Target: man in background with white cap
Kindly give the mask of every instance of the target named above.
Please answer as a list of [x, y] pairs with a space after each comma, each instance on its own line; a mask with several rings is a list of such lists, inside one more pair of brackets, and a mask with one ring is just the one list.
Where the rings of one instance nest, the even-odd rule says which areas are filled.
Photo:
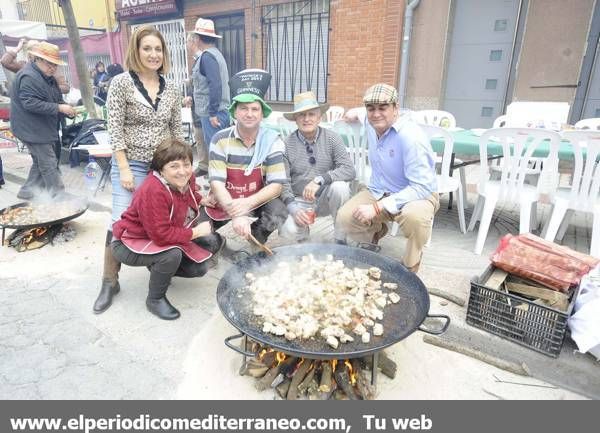
[[[188, 35], [187, 42], [188, 49], [194, 56], [194, 63], [192, 69], [192, 79], [194, 110], [202, 126], [204, 146], [198, 144], [198, 174], [205, 174], [208, 170], [208, 150], [213, 136], [216, 132], [229, 126], [230, 122], [229, 114], [227, 110], [230, 102], [230, 92], [228, 83], [229, 74], [226, 62], [222, 54], [215, 46], [216, 40], [222, 38], [215, 33], [214, 22], [208, 19], [198, 18], [194, 30]], [[188, 104], [192, 102], [188, 100]]]
[[[407, 241], [403, 262], [406, 267], [413, 272], [418, 272], [424, 247], [431, 234], [433, 217], [439, 206], [439, 201], [435, 168], [435, 155], [424, 132], [412, 119], [410, 115], [400, 115], [397, 104], [398, 94], [394, 87], [386, 84], [377, 84], [368, 88], [363, 98], [367, 113], [366, 129], [369, 148], [369, 161], [372, 171], [368, 187], [362, 190], [348, 201], [338, 212], [336, 223], [340, 230], [361, 246], [374, 248], [387, 232], [387, 223], [397, 221]], [[340, 243], [345, 243], [345, 239], [335, 239]]]

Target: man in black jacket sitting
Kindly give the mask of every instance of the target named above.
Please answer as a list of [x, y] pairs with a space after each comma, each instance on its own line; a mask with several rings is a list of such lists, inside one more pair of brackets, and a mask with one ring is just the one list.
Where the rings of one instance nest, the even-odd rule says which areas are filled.
[[27, 180], [18, 193], [17, 197], [28, 200], [33, 198], [35, 189], [46, 191], [53, 195], [65, 189], [58, 168], [58, 163], [53, 144], [59, 140], [58, 132], [60, 116], [75, 116], [75, 110], [63, 101], [61, 93], [55, 78], [58, 65], [65, 65], [60, 58], [58, 46], [42, 41], [30, 50], [30, 55], [35, 59], [18, 72], [13, 85], [11, 97], [11, 129], [14, 135], [24, 143], [30, 152], [33, 162]]

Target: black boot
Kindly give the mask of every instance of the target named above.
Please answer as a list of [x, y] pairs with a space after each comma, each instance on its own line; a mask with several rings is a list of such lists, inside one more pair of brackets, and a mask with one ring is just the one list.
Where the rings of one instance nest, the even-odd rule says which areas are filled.
[[147, 298], [146, 303], [147, 308], [151, 313], [164, 320], [174, 320], [180, 317], [180, 312], [174, 307], [170, 303], [166, 296], [159, 299], [155, 299]]
[[151, 271], [149, 286], [149, 293], [146, 302], [147, 309], [153, 314], [164, 320], [173, 320], [180, 317], [180, 312], [170, 303], [166, 297], [167, 290], [172, 278], [172, 274], [161, 273], [156, 271]]
[[95, 314], [99, 314], [107, 310], [111, 306], [113, 297], [115, 295], [120, 291], [120, 287], [118, 279], [118, 274], [120, 270], [121, 263], [117, 261], [113, 255], [110, 247], [110, 243], [112, 239], [112, 231], [108, 231], [105, 244], [104, 265], [104, 269], [102, 283], [100, 292], [93, 306], [93, 311]]
[[267, 241], [270, 235], [275, 229], [271, 230], [268, 230], [263, 227], [262, 227], [255, 223], [259, 221], [261, 220], [257, 220], [256, 222], [252, 224], [251, 225], [251, 233], [260, 243], [265, 244]]
[[221, 252], [225, 245], [227, 240], [219, 234], [215, 232], [208, 235], [199, 237], [193, 240], [194, 244], [195, 243], [204, 249], [210, 252], [214, 255], [216, 255]]

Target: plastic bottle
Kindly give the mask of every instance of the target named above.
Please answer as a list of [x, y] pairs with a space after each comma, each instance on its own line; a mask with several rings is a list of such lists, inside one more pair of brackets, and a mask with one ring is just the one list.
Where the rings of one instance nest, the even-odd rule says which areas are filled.
[[99, 165], [95, 160], [94, 157], [90, 156], [89, 161], [84, 170], [84, 178], [89, 197], [95, 195], [95, 194], [102, 171]]

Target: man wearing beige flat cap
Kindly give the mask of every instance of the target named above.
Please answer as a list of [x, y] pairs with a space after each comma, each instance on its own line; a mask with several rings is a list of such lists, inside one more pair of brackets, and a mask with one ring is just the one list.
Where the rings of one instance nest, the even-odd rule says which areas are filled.
[[58, 167], [58, 163], [54, 148], [54, 144], [59, 140], [58, 129], [61, 116], [75, 116], [75, 110], [63, 101], [61, 93], [56, 80], [54, 76], [59, 65], [64, 65], [57, 46], [46, 42], [40, 42], [29, 51], [34, 60], [27, 63], [17, 74], [13, 83], [11, 103], [11, 129], [14, 135], [24, 143], [28, 149], [33, 162], [26, 181], [17, 194], [18, 198], [29, 200], [33, 198], [35, 193], [39, 191], [46, 191], [54, 196], [64, 190], [64, 186]]
[[280, 229], [280, 234], [286, 237], [304, 241], [308, 236], [310, 224], [314, 223], [314, 216], [324, 216], [331, 215], [335, 221], [338, 210], [351, 196], [351, 183], [356, 177], [355, 169], [342, 139], [335, 131], [318, 126], [321, 118], [328, 108], [328, 104], [319, 104], [312, 90], [294, 95], [294, 111], [283, 114], [286, 119], [296, 121], [298, 129], [285, 138], [286, 151], [284, 155], [284, 161], [290, 182], [284, 186], [281, 197], [289, 212], [288, 218]]
[[[205, 174], [208, 170], [208, 152], [212, 138], [217, 132], [230, 126], [230, 117], [227, 109], [230, 103], [229, 74], [226, 62], [222, 54], [215, 45], [217, 40], [223, 38], [215, 33], [214, 21], [198, 17], [193, 31], [188, 34], [187, 43], [188, 50], [194, 57], [191, 76], [193, 89], [192, 93], [194, 114], [200, 121], [203, 134], [204, 146], [198, 144], [198, 169], [197, 174]], [[187, 104], [191, 106], [191, 100], [187, 99]]]
[[[403, 261], [404, 265], [413, 272], [417, 272], [421, 262], [424, 247], [431, 234], [433, 217], [439, 206], [435, 168], [435, 156], [424, 132], [409, 114], [400, 114], [397, 104], [398, 94], [395, 87], [381, 83], [372, 86], [367, 90], [363, 98], [367, 114], [366, 130], [368, 142], [368, 157], [372, 172], [368, 187], [362, 190], [348, 201], [338, 212], [336, 224], [351, 240], [358, 242], [360, 246], [376, 250], [379, 240], [386, 235], [388, 222], [397, 222], [407, 240]], [[337, 238], [338, 242], [342, 243], [346, 240]]]

